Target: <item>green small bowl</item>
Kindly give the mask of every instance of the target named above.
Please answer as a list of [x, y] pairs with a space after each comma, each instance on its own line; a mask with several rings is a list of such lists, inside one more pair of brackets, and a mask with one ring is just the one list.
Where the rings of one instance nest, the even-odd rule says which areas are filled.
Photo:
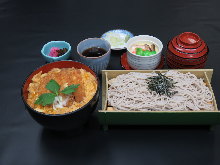
[[[71, 47], [69, 43], [64, 41], [51, 41], [49, 42], [43, 46], [43, 47], [41, 51], [41, 53], [44, 59], [48, 62], [54, 62], [59, 61], [66, 60], [70, 57]], [[50, 50], [53, 47], [57, 47], [61, 49], [66, 48], [69, 50], [64, 54], [61, 56], [57, 57], [53, 57], [49, 56]]]

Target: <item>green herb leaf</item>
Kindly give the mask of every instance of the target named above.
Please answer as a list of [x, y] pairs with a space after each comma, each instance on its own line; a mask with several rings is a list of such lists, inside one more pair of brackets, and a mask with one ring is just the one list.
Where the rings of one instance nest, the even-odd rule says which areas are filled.
[[40, 95], [36, 101], [35, 100], [35, 104], [39, 104], [44, 106], [49, 105], [53, 103], [56, 96], [54, 93], [45, 93], [41, 95]]
[[76, 88], [78, 88], [80, 84], [75, 84], [77, 85], [72, 84], [74, 85], [71, 85], [67, 87], [63, 90], [62, 89], [61, 93], [66, 94], [70, 94], [76, 91]]
[[53, 79], [51, 80], [47, 83], [46, 88], [57, 95], [59, 94], [60, 85], [54, 80]]

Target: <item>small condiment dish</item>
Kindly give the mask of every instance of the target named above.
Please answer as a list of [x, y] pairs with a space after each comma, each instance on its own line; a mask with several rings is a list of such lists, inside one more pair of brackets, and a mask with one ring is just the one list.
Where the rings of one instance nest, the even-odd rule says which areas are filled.
[[[48, 62], [54, 62], [63, 60], [67, 60], [70, 57], [71, 47], [69, 43], [65, 41], [51, 41], [47, 43], [43, 46], [43, 47], [41, 51], [41, 53], [44, 59]], [[61, 49], [66, 48], [67, 48], [67, 52], [64, 54], [58, 57], [53, 57], [49, 56], [50, 51], [52, 47], [57, 47]]]
[[114, 29], [116, 30], [112, 30], [108, 31], [101, 36], [101, 38], [102, 38], [106, 40], [110, 43], [112, 51], [113, 50], [119, 50], [126, 49], [126, 42], [131, 38], [135, 36], [130, 32], [126, 30], [120, 29]]

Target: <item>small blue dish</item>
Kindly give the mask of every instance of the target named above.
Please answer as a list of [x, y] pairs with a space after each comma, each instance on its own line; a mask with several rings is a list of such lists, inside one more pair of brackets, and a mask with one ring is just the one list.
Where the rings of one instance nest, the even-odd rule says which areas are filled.
[[[71, 50], [71, 48], [70, 44], [64, 41], [51, 41], [49, 42], [43, 46], [42, 51], [41, 49], [41, 53], [44, 59], [48, 62], [54, 62], [63, 60], [67, 60], [69, 58]], [[52, 47], [57, 47], [61, 49], [66, 48], [69, 50], [66, 53], [61, 56], [57, 57], [53, 57], [49, 56], [50, 51]]]
[[110, 43], [111, 47], [111, 49], [116, 50], [121, 50], [126, 48], [126, 42], [131, 38], [135, 36], [130, 32], [126, 30], [120, 29], [114, 29], [116, 30], [111, 30], [103, 34], [101, 37], [102, 38], [106, 40]]

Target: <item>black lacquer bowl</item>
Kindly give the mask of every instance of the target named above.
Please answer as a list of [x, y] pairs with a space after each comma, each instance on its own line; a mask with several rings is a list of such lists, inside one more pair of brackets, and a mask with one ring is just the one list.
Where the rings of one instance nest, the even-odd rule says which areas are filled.
[[[88, 120], [91, 114], [95, 109], [97, 105], [99, 92], [99, 83], [98, 78], [94, 71], [87, 66], [81, 63], [72, 61], [57, 61], [59, 62], [55, 62], [44, 65], [32, 72], [27, 78], [24, 82], [22, 87], [21, 89], [21, 93], [22, 99], [28, 112], [29, 112], [33, 119], [46, 128], [52, 129], [55, 130], [67, 130], [81, 128]], [[70, 68], [73, 67], [79, 69], [84, 69], [89, 72], [94, 76], [96, 77], [97, 81], [97, 90], [94, 96], [93, 97], [87, 104], [80, 108], [74, 111], [68, 113], [62, 114], [47, 114], [39, 112], [35, 110], [28, 105], [26, 101], [28, 97], [28, 90], [27, 90], [29, 85], [32, 81], [33, 76], [42, 71], [42, 73], [46, 73], [50, 71], [51, 69], [56, 68]]]

